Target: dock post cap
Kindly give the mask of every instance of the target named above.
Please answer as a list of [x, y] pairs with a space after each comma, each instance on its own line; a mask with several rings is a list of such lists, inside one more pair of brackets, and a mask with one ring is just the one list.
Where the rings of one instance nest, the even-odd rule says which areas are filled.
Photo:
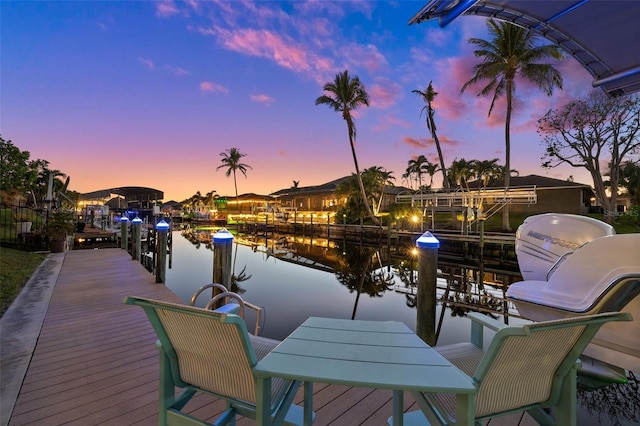
[[435, 249], [439, 248], [439, 241], [431, 232], [427, 231], [419, 237], [416, 241], [416, 246], [419, 248], [430, 248]]
[[222, 228], [213, 235], [213, 242], [216, 243], [230, 242], [232, 241], [234, 237], [233, 236], [226, 228]]
[[140, 224], [142, 223], [142, 219], [137, 216], [132, 220], [132, 223], [136, 224]]
[[159, 230], [168, 230], [170, 226], [164, 219], [161, 219], [156, 225], [156, 229]]

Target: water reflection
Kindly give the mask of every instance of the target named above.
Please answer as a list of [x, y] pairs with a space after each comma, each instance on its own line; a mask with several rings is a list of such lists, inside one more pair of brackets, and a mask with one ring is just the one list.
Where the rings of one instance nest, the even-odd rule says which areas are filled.
[[627, 372], [628, 383], [624, 384], [614, 384], [591, 391], [578, 389], [578, 403], [580, 407], [583, 407], [585, 412], [580, 413], [585, 419], [583, 424], [578, 418], [578, 424], [611, 425], [617, 426], [628, 425], [636, 425], [640, 424], [640, 382], [636, 374], [632, 372]]
[[[282, 340], [310, 316], [402, 321], [415, 332], [416, 318], [417, 258], [411, 255], [412, 247], [394, 248], [347, 244], [318, 238], [285, 236], [269, 237], [245, 235], [234, 238], [233, 291], [243, 294], [243, 298], [266, 309], [266, 319], [262, 328], [264, 336]], [[484, 312], [514, 323], [519, 322], [512, 305], [505, 300], [503, 283], [510, 283], [520, 279], [517, 271], [496, 269], [485, 271], [481, 277], [478, 268], [439, 261], [437, 320], [437, 344], [448, 344], [469, 340], [471, 322], [462, 317], [471, 310]], [[213, 257], [210, 231], [182, 234], [174, 231], [172, 268], [167, 271], [166, 285], [187, 303], [201, 285], [212, 281]], [[579, 390], [579, 425], [640, 425], [638, 381], [633, 373], [629, 373], [629, 384], [613, 385], [593, 391]], [[247, 323], [253, 324], [254, 320], [248, 311]], [[198, 303], [207, 304], [204, 296]]]
[[393, 289], [394, 277], [390, 272], [385, 271], [380, 255], [380, 250], [374, 248], [361, 245], [354, 245], [344, 249], [336, 248], [333, 250], [342, 250], [342, 259], [335, 270], [335, 274], [338, 281], [348, 288], [350, 293], [356, 293], [351, 319], [355, 319], [359, 300], [362, 292], [372, 298], [383, 297], [384, 293]]

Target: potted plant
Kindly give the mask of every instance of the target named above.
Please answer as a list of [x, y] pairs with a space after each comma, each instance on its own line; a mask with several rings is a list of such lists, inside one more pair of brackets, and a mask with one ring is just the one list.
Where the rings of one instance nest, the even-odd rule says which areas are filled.
[[14, 216], [16, 227], [16, 232], [18, 235], [23, 234], [30, 233], [34, 218], [35, 215], [32, 209], [22, 207], [18, 207], [15, 211]]
[[75, 220], [71, 211], [57, 210], [49, 214], [45, 228], [45, 234], [48, 238], [50, 251], [55, 253], [64, 251], [67, 238], [67, 236], [73, 233], [75, 228]]

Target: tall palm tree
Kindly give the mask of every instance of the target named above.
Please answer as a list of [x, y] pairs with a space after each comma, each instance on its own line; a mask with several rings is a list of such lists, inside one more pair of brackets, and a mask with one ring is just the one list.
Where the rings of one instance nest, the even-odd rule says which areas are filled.
[[336, 74], [334, 81], [326, 83], [323, 87], [324, 94], [315, 100], [315, 105], [327, 105], [335, 111], [341, 113], [343, 118], [347, 123], [350, 145], [361, 195], [368, 214], [374, 223], [378, 226], [379, 222], [375, 216], [368, 202], [359, 167], [355, 150], [356, 130], [355, 122], [351, 112], [355, 110], [362, 105], [369, 106], [369, 97], [364, 85], [360, 81], [358, 76], [351, 77], [346, 69], [344, 72]]
[[238, 194], [236, 176], [236, 171], [239, 170], [246, 177], [247, 169], [252, 169], [249, 165], [241, 162], [242, 157], [246, 156], [246, 154], [240, 152], [238, 148], [232, 147], [223, 152], [220, 153], [222, 164], [215, 169], [218, 170], [221, 168], [226, 168], [226, 176], [229, 177], [233, 173], [236, 207], [239, 210]]
[[431, 80], [427, 88], [424, 92], [418, 90], [414, 90], [411, 92], [420, 95], [425, 103], [425, 105], [421, 111], [426, 111], [426, 125], [431, 134], [437, 149], [440, 165], [440, 169], [443, 175], [443, 188], [448, 189], [449, 187], [449, 182], [446, 173], [446, 169], [440, 144], [437, 134], [437, 131], [434, 118], [435, 112], [432, 103], [438, 94], [433, 88]]
[[[484, 80], [488, 80], [487, 85], [477, 94], [483, 96], [492, 94], [493, 98], [488, 113], [490, 115], [497, 99], [505, 95], [507, 103], [505, 125], [505, 189], [508, 189], [510, 181], [510, 126], [513, 107], [513, 98], [516, 87], [516, 77], [521, 77], [532, 82], [545, 91], [548, 96], [552, 95], [554, 87], [562, 88], [562, 78], [559, 72], [550, 64], [538, 62], [550, 58], [562, 60], [563, 56], [558, 46], [552, 45], [540, 45], [535, 34], [521, 27], [505, 22], [498, 22], [490, 18], [487, 23], [492, 40], [486, 40], [475, 38], [468, 39], [470, 43], [479, 47], [473, 54], [484, 61], [474, 66], [474, 76], [462, 86], [461, 92], [465, 91], [469, 86]], [[503, 214], [503, 230], [510, 230], [508, 205], [504, 205]]]

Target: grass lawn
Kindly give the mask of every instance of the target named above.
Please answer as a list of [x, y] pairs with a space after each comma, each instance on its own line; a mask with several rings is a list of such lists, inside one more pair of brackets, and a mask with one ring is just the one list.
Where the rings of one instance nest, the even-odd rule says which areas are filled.
[[0, 317], [4, 314], [31, 276], [44, 259], [46, 258], [47, 254], [39, 254], [12, 249], [0, 247]]

